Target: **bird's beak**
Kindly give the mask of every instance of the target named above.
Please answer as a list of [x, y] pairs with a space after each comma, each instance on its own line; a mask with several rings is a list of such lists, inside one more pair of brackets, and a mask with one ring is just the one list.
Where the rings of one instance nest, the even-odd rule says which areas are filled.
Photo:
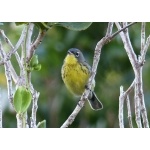
[[69, 50], [68, 53], [70, 56], [72, 54]]

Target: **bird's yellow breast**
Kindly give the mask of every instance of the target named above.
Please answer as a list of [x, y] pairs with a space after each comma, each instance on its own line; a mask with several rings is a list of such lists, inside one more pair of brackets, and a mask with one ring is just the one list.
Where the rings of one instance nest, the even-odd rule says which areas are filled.
[[80, 64], [77, 60], [73, 55], [67, 55], [67, 57], [65, 58], [63, 66], [61, 71], [62, 75], [62, 78], [65, 84], [69, 91], [70, 91], [74, 94], [80, 96], [83, 92], [85, 88], [85, 84], [86, 85], [90, 75], [90, 72], [85, 65]]

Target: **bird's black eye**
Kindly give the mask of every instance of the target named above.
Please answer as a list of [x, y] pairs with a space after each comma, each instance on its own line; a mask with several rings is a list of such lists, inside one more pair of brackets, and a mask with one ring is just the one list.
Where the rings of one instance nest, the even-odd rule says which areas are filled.
[[75, 56], [76, 54], [76, 57], [79, 57], [79, 52], [76, 52]]

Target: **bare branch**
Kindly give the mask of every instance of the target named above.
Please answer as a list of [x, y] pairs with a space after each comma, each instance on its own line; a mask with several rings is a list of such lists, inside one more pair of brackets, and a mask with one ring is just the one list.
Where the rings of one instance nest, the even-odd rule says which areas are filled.
[[32, 57], [33, 55], [35, 50], [42, 41], [46, 33], [46, 31], [45, 30], [41, 30], [40, 29], [39, 34], [37, 38], [33, 44], [32, 44], [30, 49], [30, 53], [28, 57], [28, 62]]
[[133, 128], [132, 119], [131, 111], [130, 104], [129, 96], [127, 95], [126, 101], [127, 105], [128, 115], [129, 127], [132, 128]]
[[[137, 78], [135, 86], [135, 93], [138, 100], [139, 98], [140, 105], [139, 103], [140, 107], [142, 116], [143, 124], [145, 128], [148, 128], [149, 126], [147, 115], [147, 113], [144, 100], [143, 87], [142, 72], [142, 68], [144, 67], [140, 66], [140, 68], [137, 68]], [[139, 65], [141, 61], [141, 57], [139, 57], [140, 61], [139, 59]]]
[[122, 28], [121, 28], [116, 32], [112, 35], [111, 36], [110, 38], [112, 39], [113, 38], [121, 32], [128, 28], [129, 27], [137, 23], [138, 22], [133, 22], [129, 24]]
[[[26, 26], [23, 30], [21, 35], [20, 38], [14, 48], [12, 44], [10, 41], [6, 36], [3, 30], [0, 30], [0, 34], [1, 33], [3, 37], [7, 44], [8, 43], [12, 49], [10, 52], [9, 51], [6, 57], [6, 60], [5, 61], [11, 60], [10, 59], [12, 54], [16, 53], [16, 52], [23, 41], [26, 34]], [[18, 62], [20, 59], [18, 54], [15, 55], [17, 55], [18, 56], [16, 57]], [[0, 61], [0, 65], [4, 63], [3, 61], [3, 63], [1, 62]]]
[[124, 124], [123, 115], [123, 111], [124, 101], [124, 97], [123, 86], [121, 86], [120, 89], [119, 104], [119, 115], [118, 116], [119, 120], [119, 124], [120, 128], [124, 128]]
[[107, 32], [106, 33], [106, 37], [110, 37], [112, 33], [113, 25], [114, 23], [113, 22], [109, 22], [108, 25]]
[[[128, 30], [126, 28], [126, 32], [120, 32], [120, 35], [122, 40], [124, 44], [125, 49], [128, 56], [131, 64], [133, 68], [134, 72], [136, 72], [137, 58], [135, 53], [131, 44], [131, 42], [129, 38]], [[121, 30], [121, 27], [119, 23], [115, 23], [118, 29]], [[127, 24], [123, 25], [126, 26], [126, 25]]]
[[142, 22], [141, 29], [141, 51], [145, 50], [144, 49], [145, 43], [145, 29], [146, 23], [144, 22]]
[[132, 90], [134, 88], [135, 82], [135, 78], [130, 86], [124, 93], [125, 98], [128, 96], [126, 95], [130, 95], [129, 94]]
[[[10, 102], [12, 105], [13, 107], [13, 96], [12, 87], [12, 83], [11, 72], [10, 67], [8, 63], [9, 62], [5, 62], [4, 66], [5, 70], [6, 79], [7, 79], [8, 95], [8, 99], [9, 97]], [[3, 49], [1, 42], [0, 43], [0, 55], [3, 60], [7, 59], [6, 58], [6, 55]]]
[[7, 53], [5, 59], [4, 59], [0, 61], [0, 65], [4, 65], [5, 62], [8, 62], [9, 68], [10, 66], [11, 75], [15, 83], [17, 83], [18, 79], [18, 77], [10, 61], [9, 61], [13, 53], [14, 54], [15, 54], [17, 60], [20, 67], [20, 68], [23, 66], [20, 66], [20, 58], [17, 52], [17, 51], [19, 47], [23, 41], [26, 33], [26, 26], [23, 30], [21, 35], [20, 38], [14, 48], [12, 44], [5, 34], [3, 30], [0, 30], [0, 32], [2, 36], [6, 42], [12, 49], [11, 51]]
[[21, 114], [16, 114], [17, 122], [17, 128], [23, 128], [23, 123]]
[[36, 115], [38, 107], [38, 105], [37, 104], [40, 93], [34, 90], [32, 85], [30, 83], [30, 88], [33, 96], [32, 105], [32, 109], [31, 122], [31, 128], [36, 128], [37, 127], [36, 124]]
[[141, 62], [140, 60], [141, 65], [144, 65], [145, 61], [145, 57], [150, 44], [150, 36], [148, 36], [148, 37], [145, 44], [143, 49], [141, 51]]
[[138, 87], [136, 83], [135, 85], [135, 92], [134, 99], [135, 107], [135, 111], [136, 121], [138, 128], [142, 128], [141, 120], [140, 111], [140, 101], [138, 95]]
[[28, 28], [26, 39], [26, 46], [27, 58], [28, 58], [30, 54], [31, 44], [31, 39], [33, 32], [34, 24], [33, 23], [29, 23]]
[[[61, 127], [61, 128], [65, 128], [72, 124], [72, 123], [76, 117], [78, 113], [79, 113], [81, 109], [84, 105], [85, 101], [86, 100], [82, 98], [84, 98], [84, 95], [83, 95], [78, 103], [78, 104], [75, 108], [74, 110], [68, 118], [63, 124]], [[87, 95], [86, 93], [85, 95]]]

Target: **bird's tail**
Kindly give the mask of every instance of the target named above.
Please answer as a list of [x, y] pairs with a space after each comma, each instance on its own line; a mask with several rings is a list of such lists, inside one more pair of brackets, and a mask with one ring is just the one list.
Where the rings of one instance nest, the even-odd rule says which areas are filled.
[[97, 97], [95, 93], [93, 92], [92, 91], [89, 95], [89, 96], [88, 100], [90, 105], [93, 110], [99, 110], [103, 108], [103, 106], [99, 99]]

